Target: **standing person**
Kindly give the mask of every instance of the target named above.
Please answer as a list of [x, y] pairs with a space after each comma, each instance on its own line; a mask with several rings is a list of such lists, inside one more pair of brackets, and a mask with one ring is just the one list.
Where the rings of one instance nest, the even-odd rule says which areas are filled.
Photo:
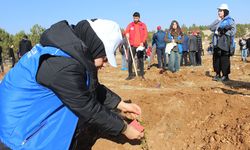
[[[234, 37], [236, 33], [236, 26], [235, 22], [233, 18], [229, 16], [229, 9], [227, 4], [221, 4], [218, 9], [218, 13], [219, 19], [216, 19], [209, 27], [212, 32], [214, 32], [213, 39], [214, 52], [213, 55], [213, 66], [214, 70], [216, 73], [215, 77], [212, 79], [215, 81], [227, 81], [229, 80], [230, 68], [230, 56], [232, 56], [234, 52], [235, 48]], [[222, 78], [221, 75], [221, 71], [222, 73]]]
[[12, 62], [12, 69], [14, 67], [15, 63], [15, 57], [14, 48], [13, 50], [14, 46], [12, 44], [9, 49], [9, 57], [11, 58]]
[[128, 45], [125, 34], [123, 32], [122, 36], [123, 34], [123, 40], [121, 45], [119, 49], [122, 56], [122, 64], [121, 67], [122, 65], [121, 70], [123, 71], [127, 71], [128, 70], [127, 66], [128, 52]]
[[160, 74], [161, 74], [165, 71], [166, 67], [166, 56], [165, 49], [166, 45], [165, 38], [166, 34], [161, 28], [161, 26], [158, 26], [157, 28], [157, 32], [155, 33], [154, 34], [152, 38], [152, 45], [156, 44], [156, 48], [158, 64], [158, 68], [160, 69]]
[[241, 51], [241, 57], [243, 62], [247, 62], [248, 51], [247, 44], [247, 40], [244, 38], [243, 37], [240, 41]]
[[0, 60], [1, 72], [4, 73], [4, 68], [2, 54], [2, 47], [0, 45]]
[[170, 53], [170, 55], [168, 67], [169, 70], [174, 73], [175, 72], [179, 71], [180, 67], [180, 53], [182, 53], [182, 38], [183, 34], [178, 22], [175, 20], [174, 19], [171, 23], [169, 30], [168, 35], [165, 39], [167, 43], [174, 43], [178, 45], [174, 47], [173, 48]]
[[189, 40], [188, 44], [189, 48], [189, 52], [190, 62], [191, 66], [195, 66], [197, 65], [196, 54], [198, 51], [198, 45], [197, 41], [198, 42], [197, 38], [196, 34], [197, 35], [195, 31], [194, 30], [190, 36], [189, 35]]
[[151, 51], [149, 58], [150, 58], [148, 62], [148, 65], [147, 70], [151, 70], [150, 69], [152, 65], [153, 62], [154, 64], [154, 59], [156, 52], [156, 45], [154, 44], [153, 46], [152, 44]]
[[247, 41], [247, 45], [248, 53], [248, 57], [250, 54], [250, 38], [248, 38]]
[[189, 38], [187, 35], [187, 34], [184, 33], [183, 37], [183, 41], [182, 45], [183, 49], [181, 60], [181, 67], [183, 65], [183, 61], [184, 61], [184, 65], [187, 66], [188, 66], [188, 58], [189, 48], [188, 44]]
[[[133, 15], [133, 19], [134, 21], [129, 24], [126, 29], [126, 36], [129, 40], [132, 51], [133, 56], [135, 56], [136, 53], [137, 55], [138, 63], [139, 63], [138, 65], [140, 69], [140, 74], [139, 74], [144, 80], [144, 59], [143, 61], [144, 56], [144, 52], [145, 51], [141, 50], [136, 51], [138, 47], [142, 48], [146, 46], [146, 42], [148, 34], [147, 28], [145, 24], [144, 23], [140, 21], [140, 14], [139, 12], [135, 12]], [[134, 78], [134, 76], [132, 70], [132, 63], [133, 65], [132, 59], [131, 52], [129, 52], [128, 59], [128, 76], [126, 79], [126, 80], [130, 80]]]
[[197, 50], [198, 48], [196, 55], [196, 61], [198, 66], [201, 66], [202, 64], [202, 56], [201, 58], [203, 51], [202, 38], [200, 32], [201, 31], [197, 31], [197, 37], [196, 35], [197, 39], [197, 47], [198, 45]]
[[41, 35], [40, 44], [38, 44], [19, 61], [14, 68], [10, 70], [3, 80], [0, 86], [0, 145], [4, 144], [11, 149], [18, 149], [27, 150], [42, 149], [46, 150], [57, 149], [61, 150], [76, 149], [85, 149], [77, 146], [79, 135], [84, 127], [88, 125], [97, 126], [96, 130], [100, 130], [111, 135], [116, 135], [123, 134], [129, 139], [141, 139], [143, 136], [143, 132], [139, 132], [131, 125], [127, 125], [121, 117], [112, 111], [117, 109], [128, 115], [135, 119], [141, 112], [140, 108], [137, 104], [123, 102], [119, 96], [103, 85], [99, 83], [97, 74], [99, 70], [105, 67], [107, 62], [116, 68], [115, 51], [122, 40], [120, 28], [118, 24], [110, 20], [95, 19], [79, 21], [74, 27], [69, 25], [67, 21], [61, 21], [53, 25]]
[[19, 59], [26, 53], [32, 49], [32, 45], [30, 40], [29, 40], [27, 35], [24, 35], [22, 39], [19, 43]]

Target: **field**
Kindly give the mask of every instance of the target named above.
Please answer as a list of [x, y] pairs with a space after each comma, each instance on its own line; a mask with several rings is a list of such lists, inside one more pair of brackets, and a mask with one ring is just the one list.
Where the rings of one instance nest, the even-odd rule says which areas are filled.
[[[120, 67], [116, 68], [108, 67], [100, 71], [99, 76], [100, 82], [104, 84], [117, 93], [125, 100], [129, 99], [141, 106], [142, 110], [141, 122], [145, 127], [145, 138], [142, 142], [134, 141], [130, 141], [123, 137], [111, 137], [99, 138], [93, 145], [92, 150], [99, 150], [107, 149], [118, 150], [166, 150], [170, 149], [177, 150], [186, 149], [190, 150], [199, 149], [211, 150], [220, 149], [232, 150], [239, 149], [250, 149], [250, 63], [242, 63], [238, 55], [231, 58], [231, 70], [230, 81], [224, 83], [212, 81], [212, 77], [214, 74], [211, 63], [212, 56], [206, 54], [203, 58], [203, 65], [196, 67], [182, 67], [179, 73], [173, 73], [167, 71], [160, 75], [158, 70], [155, 66], [145, 72], [145, 80], [138, 78], [128, 81], [124, 80], [127, 76], [127, 71], [121, 71]], [[118, 56], [118, 65], [120, 65], [120, 56]]]

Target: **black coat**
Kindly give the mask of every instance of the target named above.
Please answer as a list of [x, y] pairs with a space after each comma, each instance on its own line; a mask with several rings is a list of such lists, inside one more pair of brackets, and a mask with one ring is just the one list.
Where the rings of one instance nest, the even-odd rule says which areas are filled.
[[32, 49], [32, 45], [30, 40], [26, 39], [22, 39], [19, 43], [19, 52], [20, 56], [23, 56], [24, 54]]
[[2, 47], [0, 45], [0, 65], [2, 62]]
[[[83, 42], [74, 33], [66, 21], [62, 21], [52, 26], [42, 34], [40, 42], [42, 46], [50, 46], [58, 48], [69, 54], [72, 58], [48, 56], [48, 55], [42, 56], [39, 69], [37, 75], [37, 82], [50, 89], [58, 96], [67, 107], [79, 117], [80, 122], [83, 122], [97, 125], [101, 130], [113, 135], [117, 135], [121, 132], [125, 125], [122, 119], [110, 110], [116, 108], [121, 100], [121, 98], [106, 87], [98, 82], [96, 66], [95, 67], [87, 48]], [[87, 72], [90, 76], [90, 87], [88, 88], [86, 84]]]
[[15, 57], [13, 48], [9, 48], [9, 57], [13, 57], [14, 58]]
[[250, 38], [248, 38], [247, 41], [247, 47], [249, 51], [250, 49]]

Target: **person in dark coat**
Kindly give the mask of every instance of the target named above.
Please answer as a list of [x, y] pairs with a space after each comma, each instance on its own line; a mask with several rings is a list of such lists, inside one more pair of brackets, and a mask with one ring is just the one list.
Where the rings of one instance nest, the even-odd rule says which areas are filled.
[[0, 60], [1, 72], [3, 73], [4, 72], [4, 68], [2, 54], [2, 47], [0, 45]]
[[24, 35], [22, 39], [19, 43], [19, 58], [20, 58], [26, 53], [32, 49], [32, 45], [30, 40], [29, 40], [27, 35]]
[[187, 66], [188, 66], [189, 63], [188, 60], [189, 47], [188, 44], [189, 39], [188, 35], [184, 34], [183, 39], [182, 48], [183, 46], [183, 53], [182, 51], [183, 55], [182, 53], [181, 63], [180, 63], [182, 66], [184, 61], [184, 65]]
[[[235, 22], [233, 18], [229, 16], [229, 9], [227, 4], [221, 4], [218, 8], [218, 16], [219, 18], [214, 21], [209, 27], [212, 32], [214, 33], [213, 36], [213, 45], [214, 49], [213, 58], [213, 67], [216, 74], [213, 79], [215, 81], [227, 81], [229, 80], [230, 68], [230, 56], [234, 55], [235, 47], [234, 37], [236, 33], [236, 26]], [[222, 76], [221, 78], [221, 74], [222, 72]]]
[[15, 63], [15, 54], [13, 49], [14, 47], [12, 44], [9, 49], [9, 56], [12, 61], [12, 67], [14, 67]]
[[202, 39], [200, 32], [201, 31], [197, 31], [197, 37], [196, 35], [197, 39], [197, 42], [198, 50], [196, 54], [196, 61], [198, 66], [202, 65], [202, 57], [201, 57], [203, 52]]
[[198, 45], [197, 41], [196, 32], [192, 32], [192, 33], [189, 37], [188, 45], [189, 47], [189, 51], [190, 63], [192, 66], [196, 66], [197, 65], [196, 54], [198, 51]]

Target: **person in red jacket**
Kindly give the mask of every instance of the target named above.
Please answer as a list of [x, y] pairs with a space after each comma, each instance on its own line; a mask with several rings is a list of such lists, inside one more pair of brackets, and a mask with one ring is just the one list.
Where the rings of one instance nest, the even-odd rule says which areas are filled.
[[[141, 48], [144, 47], [144, 49], [145, 49], [148, 33], [146, 25], [142, 22], [140, 20], [140, 16], [139, 12], [135, 12], [133, 15], [133, 19], [134, 21], [130, 23], [127, 27], [125, 32], [126, 34], [126, 36], [130, 43], [133, 55], [134, 57], [136, 53], [137, 55], [139, 68], [140, 70], [140, 74], [139, 74], [144, 80], [144, 65], [143, 58], [144, 52]], [[128, 72], [129, 74], [126, 80], [130, 80], [134, 78], [134, 76], [132, 72], [132, 60], [131, 53], [129, 53], [128, 58]], [[138, 48], [139, 46], [140, 48]]]

